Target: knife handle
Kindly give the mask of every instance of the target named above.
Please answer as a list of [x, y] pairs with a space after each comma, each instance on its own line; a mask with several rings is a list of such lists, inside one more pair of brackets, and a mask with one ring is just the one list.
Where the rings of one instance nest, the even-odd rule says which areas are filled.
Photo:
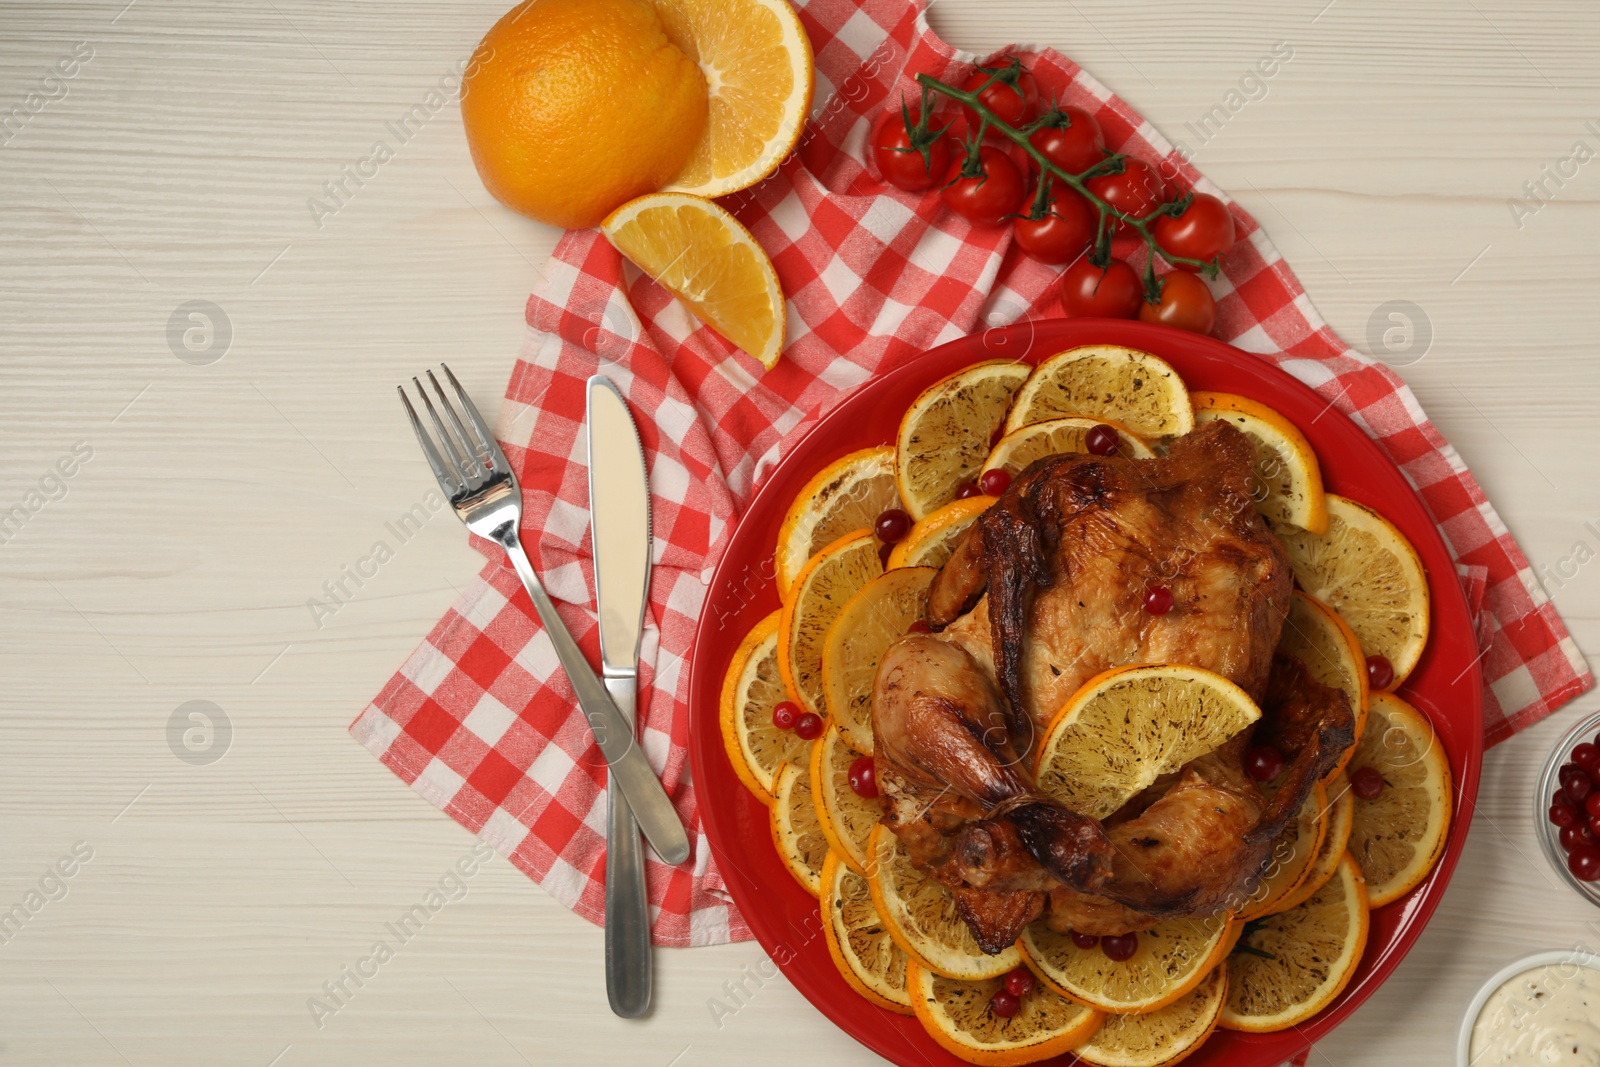
[[[612, 1011], [622, 1018], [638, 1018], [650, 1008], [652, 981], [651, 935], [643, 849], [635, 818], [614, 777], [608, 783], [608, 815], [605, 881], [605, 966], [608, 997]], [[620, 711], [632, 721], [637, 691], [637, 674], [631, 672], [625, 675], [607, 675], [603, 683]]]
[[537, 577], [514, 528], [497, 535], [529, 595], [607, 763], [610, 780], [617, 783], [646, 838], [666, 863], [676, 865], [688, 860], [690, 849], [687, 834], [659, 779], [655, 775], [635, 737], [631, 723], [620, 712], [561, 619]]

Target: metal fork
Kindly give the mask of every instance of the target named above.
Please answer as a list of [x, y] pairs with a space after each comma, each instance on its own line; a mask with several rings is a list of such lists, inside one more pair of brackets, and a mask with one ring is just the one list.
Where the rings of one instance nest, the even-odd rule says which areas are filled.
[[443, 421], [419, 378], [412, 379], [444, 451], [443, 455], [425, 429], [403, 386], [396, 387], [427, 461], [456, 514], [471, 531], [495, 541], [505, 550], [530, 597], [608, 765], [648, 841], [665, 862], [676, 865], [689, 858], [689, 843], [683, 825], [635, 739], [635, 735], [556, 612], [520, 542], [518, 531], [522, 512], [521, 491], [514, 472], [478, 410], [446, 364], [440, 365], [472, 427], [470, 432], [431, 370], [426, 375], [446, 415]]

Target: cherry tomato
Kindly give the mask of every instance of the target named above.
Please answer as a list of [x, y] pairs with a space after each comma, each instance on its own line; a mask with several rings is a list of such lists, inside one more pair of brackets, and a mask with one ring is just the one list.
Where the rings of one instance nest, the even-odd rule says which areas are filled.
[[[1198, 192], [1182, 214], [1175, 216], [1161, 216], [1150, 226], [1157, 245], [1162, 251], [1191, 259], [1210, 261], [1228, 252], [1235, 243], [1236, 234], [1234, 221], [1226, 205], [1219, 198]], [[1189, 264], [1175, 264], [1182, 269], [1192, 271], [1198, 270]]]
[[1001, 467], [983, 472], [978, 481], [984, 495], [993, 496], [998, 496], [1005, 492], [1012, 482], [1012, 476]]
[[[912, 107], [904, 112], [890, 108], [886, 110], [874, 132], [872, 146], [875, 161], [884, 180], [899, 189], [911, 191], [927, 190], [937, 184], [948, 169], [956, 150], [953, 138], [947, 133], [933, 138], [923, 146], [915, 145], [906, 124], [907, 115], [913, 125], [917, 122], [920, 111]], [[927, 147], [926, 158], [920, 147]]]
[[1246, 751], [1244, 763], [1244, 768], [1252, 779], [1262, 782], [1270, 781], [1282, 773], [1285, 763], [1283, 755], [1276, 747], [1268, 745], [1257, 745]]
[[821, 718], [814, 713], [805, 712], [795, 721], [794, 728], [795, 734], [805, 740], [813, 740], [820, 736], [824, 728]]
[[1112, 427], [1102, 424], [1097, 424], [1088, 431], [1085, 437], [1085, 446], [1089, 453], [1099, 456], [1110, 456], [1116, 452], [1120, 444], [1120, 439], [1117, 433]]
[[[979, 101], [1003, 122], [1014, 127], [1020, 126], [1032, 115], [1038, 104], [1037, 84], [1033, 75], [1023, 67], [1012, 82], [996, 79], [978, 94]], [[981, 68], [968, 77], [961, 87], [966, 92], [978, 91], [995, 73], [1006, 69], [1010, 59], [1001, 57], [996, 66], [988, 69]], [[974, 110], [963, 105], [971, 130], [976, 131], [981, 120]]]
[[1558, 774], [1561, 785], [1568, 798], [1577, 804], [1583, 803], [1594, 790], [1594, 783], [1588, 773], [1575, 764], [1567, 763], [1562, 766]]
[[879, 794], [875, 776], [875, 766], [872, 756], [861, 756], [851, 763], [847, 776], [850, 787], [859, 796], [866, 799], [876, 798]]
[[1372, 767], [1361, 767], [1352, 772], [1349, 776], [1350, 787], [1353, 794], [1357, 797], [1364, 800], [1371, 800], [1380, 795], [1386, 784], [1380, 773]]
[[1116, 962], [1123, 962], [1131, 958], [1137, 950], [1138, 944], [1138, 935], [1134, 933], [1119, 935], [1109, 935], [1101, 938], [1101, 949], [1108, 958]]
[[1074, 175], [1080, 174], [1102, 160], [1106, 154], [1102, 132], [1094, 117], [1083, 109], [1068, 106], [1057, 109], [1068, 124], [1064, 127], [1049, 125], [1042, 127], [1029, 136], [1030, 143], [1048, 159], [1063, 170]]
[[1593, 775], [1600, 766], [1600, 747], [1588, 742], [1584, 742], [1575, 746], [1570, 756], [1571, 761]]
[[782, 730], [788, 730], [793, 728], [800, 713], [798, 705], [789, 701], [783, 701], [774, 706], [772, 714], [773, 725]]
[[1067, 317], [1098, 317], [1132, 319], [1137, 315], [1141, 300], [1141, 282], [1133, 268], [1123, 261], [1113, 259], [1104, 270], [1085, 258], [1081, 258], [1066, 269], [1061, 278], [1062, 305]]
[[1052, 190], [1049, 214], [1040, 219], [1023, 217], [1014, 220], [1013, 227], [1017, 243], [1032, 257], [1046, 263], [1063, 264], [1072, 262], [1084, 253], [1095, 238], [1098, 219], [1097, 209], [1082, 195], [1069, 188]]
[[1019, 966], [1006, 974], [1004, 982], [1006, 990], [1018, 998], [1024, 997], [1033, 990], [1035, 983], [1034, 974], [1025, 966]]
[[1573, 875], [1582, 881], [1589, 882], [1600, 880], [1600, 848], [1587, 845], [1571, 851], [1568, 857], [1568, 866]]
[[1174, 598], [1170, 589], [1162, 586], [1155, 586], [1148, 590], [1143, 601], [1144, 610], [1149, 614], [1156, 616], [1163, 616], [1169, 613], [1174, 605]]
[[1550, 823], [1560, 828], [1566, 828], [1579, 820], [1578, 809], [1565, 799], [1557, 799], [1552, 804], [1549, 810], [1548, 816]]
[[1393, 668], [1388, 659], [1384, 656], [1375, 654], [1366, 658], [1366, 669], [1368, 674], [1370, 687], [1374, 689], [1387, 689], [1394, 681], [1395, 676]]
[[1020, 998], [1003, 988], [992, 994], [989, 1006], [991, 1014], [1001, 1018], [1009, 1018], [1014, 1016], [1020, 1008]]
[[907, 512], [897, 508], [892, 508], [880, 513], [875, 522], [875, 532], [880, 541], [887, 543], [894, 543], [904, 539], [911, 526], [911, 519]]
[[1023, 181], [1015, 165], [1005, 152], [993, 146], [985, 145], [979, 148], [979, 158], [983, 173], [976, 176], [963, 176], [965, 159], [956, 159], [945, 174], [946, 184], [939, 194], [948, 208], [977, 225], [998, 225], [1021, 207], [1024, 195]]
[[[1128, 157], [1123, 160], [1124, 170], [1121, 174], [1100, 175], [1088, 179], [1085, 184], [1089, 191], [1125, 215], [1142, 220], [1152, 213], [1167, 197], [1167, 185], [1154, 168], [1140, 159]], [[1118, 230], [1126, 230], [1126, 225], [1118, 222]]]
[[1163, 275], [1161, 296], [1157, 303], [1142, 300], [1138, 316], [1143, 322], [1158, 323], [1208, 335], [1216, 324], [1216, 301], [1206, 283], [1196, 275], [1174, 271]]
[[1070, 936], [1075, 945], [1079, 948], [1085, 950], [1093, 949], [1099, 945], [1100, 937], [1096, 935], [1072, 931]]

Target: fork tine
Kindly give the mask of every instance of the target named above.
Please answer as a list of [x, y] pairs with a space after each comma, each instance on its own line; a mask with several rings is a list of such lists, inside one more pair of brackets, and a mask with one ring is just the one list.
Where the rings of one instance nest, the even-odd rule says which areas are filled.
[[437, 395], [446, 416], [456, 432], [456, 437], [477, 474], [481, 474], [484, 466], [480, 459], [491, 459], [486, 455], [480, 455], [480, 450], [473, 447], [472, 439], [457, 412], [442, 388], [433, 372], [429, 369], [427, 376]]
[[515, 475], [498, 442], [490, 431], [478, 409], [454, 375], [447, 364], [441, 363], [441, 367], [456, 393], [472, 425], [475, 436], [493, 461], [496, 472]]
[[472, 468], [460, 452], [456, 441], [445, 427], [426, 390], [418, 378], [413, 377], [413, 381], [424, 403], [440, 439], [449, 455], [453, 468], [457, 473], [458, 478], [470, 489], [475, 481]]
[[427, 460], [441, 487], [445, 491], [447, 496], [454, 496], [461, 487], [459, 478], [453, 476], [447, 472], [444, 462], [433, 442], [425, 430], [408, 396], [402, 386], [397, 386], [397, 390], [418, 440]]

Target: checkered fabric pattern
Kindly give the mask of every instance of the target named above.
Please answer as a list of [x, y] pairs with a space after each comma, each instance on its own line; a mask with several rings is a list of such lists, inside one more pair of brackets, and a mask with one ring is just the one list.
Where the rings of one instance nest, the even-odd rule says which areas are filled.
[[[921, 0], [809, 0], [798, 7], [816, 54], [816, 107], [798, 148], [770, 179], [725, 201], [770, 254], [789, 299], [786, 357], [768, 374], [696, 320], [592, 231], [566, 233], [526, 311], [530, 331], [507, 390], [498, 433], [525, 486], [524, 542], [570, 630], [597, 662], [587, 504], [583, 382], [597, 370], [617, 381], [638, 414], [652, 479], [656, 553], [639, 704], [644, 746], [688, 826], [697, 827], [695, 789], [687, 774], [687, 657], [709, 576], [755, 486], [807, 424], [883, 367], [983, 327], [1056, 314], [1053, 283], [1060, 272], [1020, 254], [1007, 228], [979, 229], [942, 209], [937, 196], [902, 193], [879, 180], [864, 152], [870, 127], [885, 106], [916, 95], [916, 71], [957, 80], [977, 58], [951, 49], [929, 30]], [[489, 564], [351, 728], [357, 738], [414, 789], [486, 840], [559, 900], [597, 924], [603, 917], [605, 766], [529, 602], [499, 550], [485, 543]], [[1214, 289], [1219, 302], [1217, 336], [1268, 360], [1315, 388], [1375, 437], [1421, 493], [1456, 558], [1480, 622], [1487, 744], [1502, 740], [1592, 685], [1588, 669], [1525, 559], [1471, 474], [1394, 372], [1349, 349], [1326, 325], [1254, 219], [1233, 204], [1240, 239]], [[674, 869], [652, 858], [647, 872], [656, 943], [683, 947], [749, 938], [703, 839], [696, 839], [692, 862]], [[1227, 198], [1123, 102], [1058, 52], [1021, 49], [1045, 92], [1095, 113], [1111, 147], [1170, 166], [1183, 184]]]

